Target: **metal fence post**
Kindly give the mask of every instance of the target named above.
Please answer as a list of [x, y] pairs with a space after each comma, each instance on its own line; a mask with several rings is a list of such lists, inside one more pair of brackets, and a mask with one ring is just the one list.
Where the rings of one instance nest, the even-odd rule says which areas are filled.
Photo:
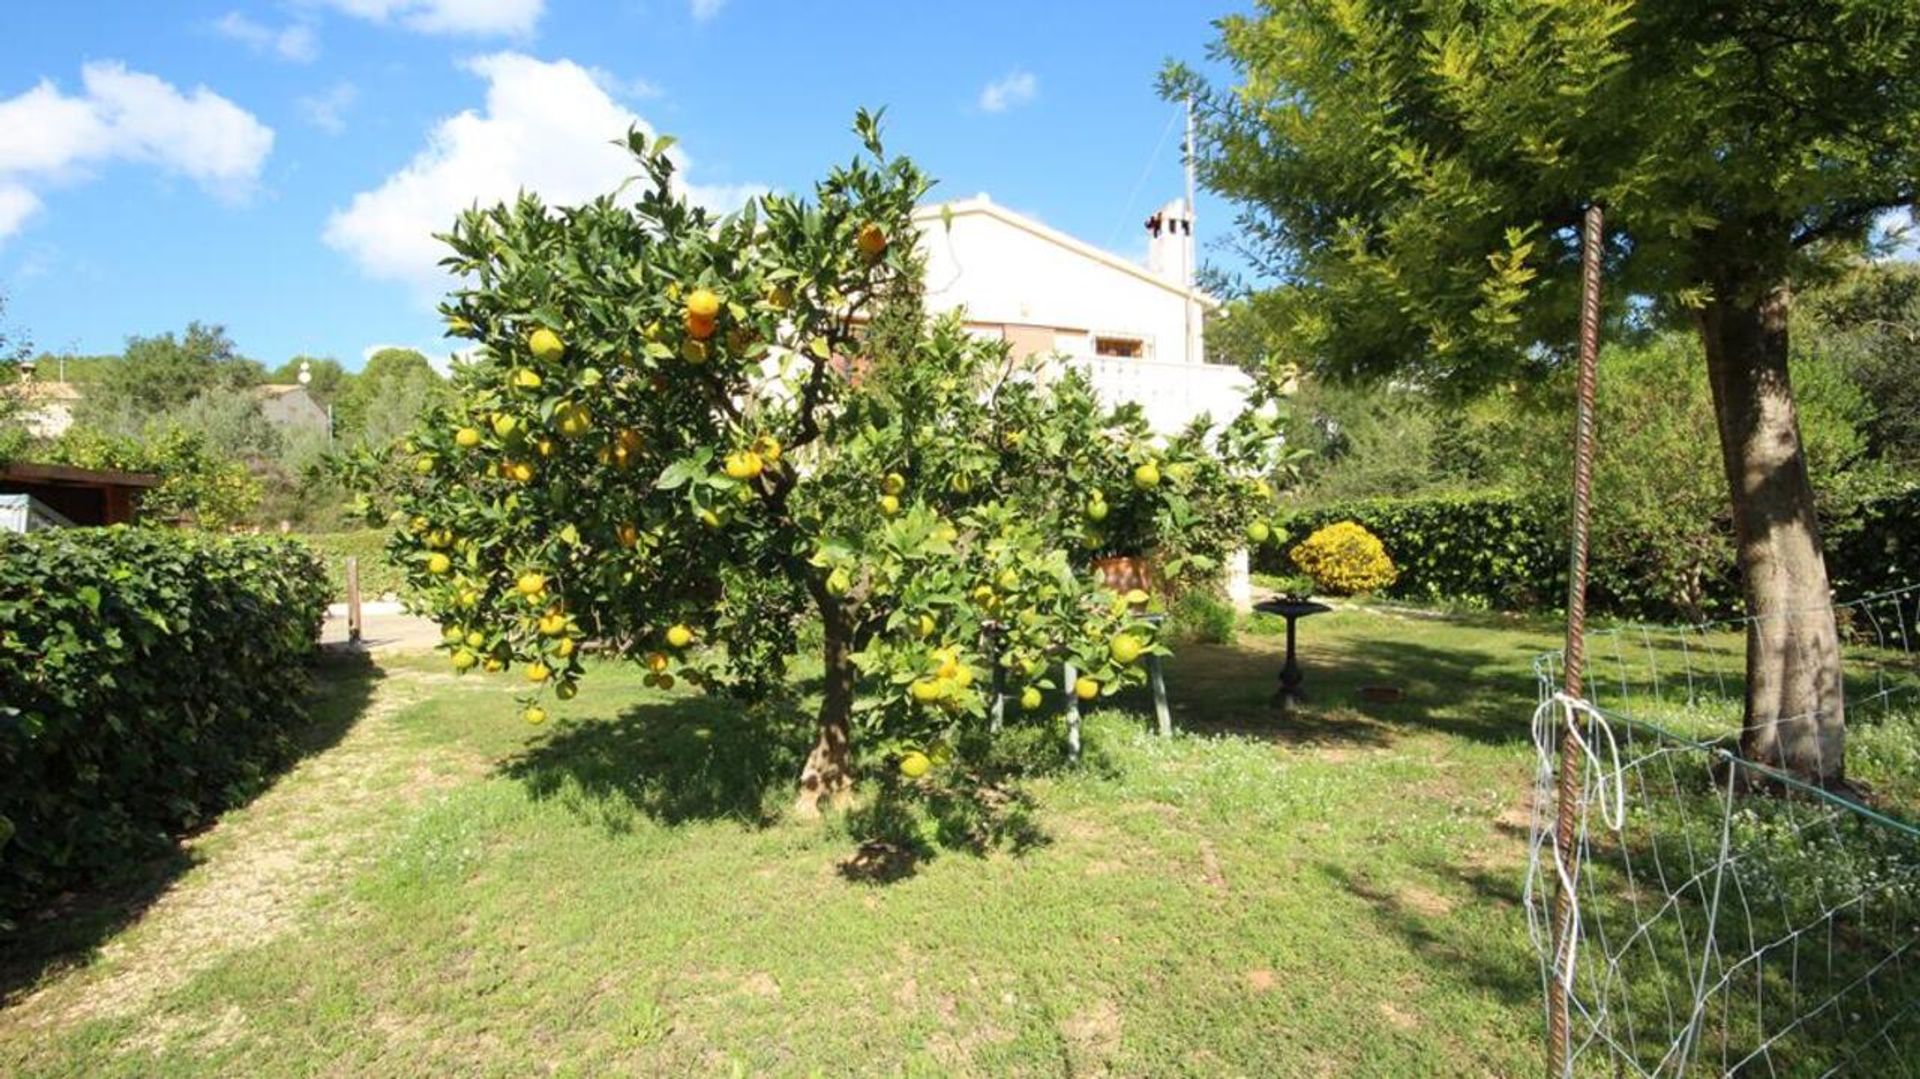
[[[1599, 326], [1604, 212], [1597, 202], [1586, 210], [1581, 245], [1582, 281], [1574, 442], [1574, 469], [1566, 637], [1563, 652], [1563, 693], [1576, 700], [1583, 695], [1584, 643], [1588, 545], [1595, 432], [1594, 405]], [[1569, 1074], [1569, 988], [1565, 977], [1578, 927], [1572, 924], [1575, 896], [1568, 882], [1576, 882], [1578, 854], [1574, 847], [1580, 758], [1575, 739], [1575, 713], [1568, 708], [1559, 743], [1554, 832], [1559, 881], [1552, 911], [1552, 956], [1548, 994], [1548, 1072], [1555, 1077]]]
[[348, 633], [349, 643], [357, 644], [362, 640], [363, 630], [360, 583], [357, 560], [356, 556], [346, 556], [346, 574]]

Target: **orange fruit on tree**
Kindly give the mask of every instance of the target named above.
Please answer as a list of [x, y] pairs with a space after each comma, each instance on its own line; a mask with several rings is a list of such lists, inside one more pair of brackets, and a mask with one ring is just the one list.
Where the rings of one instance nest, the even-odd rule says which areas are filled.
[[711, 337], [715, 332], [717, 320], [711, 316], [702, 316], [689, 309], [685, 316], [686, 329], [691, 337], [703, 341]]
[[877, 260], [887, 251], [888, 239], [884, 230], [877, 223], [867, 223], [861, 227], [857, 239], [858, 250], [869, 262]]
[[720, 298], [712, 290], [702, 287], [693, 290], [688, 296], [686, 303], [687, 315], [710, 320], [716, 317], [720, 308]]

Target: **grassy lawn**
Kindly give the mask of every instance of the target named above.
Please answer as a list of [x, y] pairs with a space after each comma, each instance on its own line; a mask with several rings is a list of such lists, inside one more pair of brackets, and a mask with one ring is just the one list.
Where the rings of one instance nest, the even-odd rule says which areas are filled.
[[[19, 1076], [413, 1074], [1519, 1074], [1539, 1067], [1538, 980], [1518, 902], [1525, 853], [1531, 656], [1554, 643], [1550, 629], [1345, 611], [1302, 624], [1313, 709], [1284, 722], [1266, 706], [1279, 662], [1275, 638], [1251, 633], [1233, 647], [1188, 647], [1169, 671], [1180, 736], [1156, 740], [1143, 707], [1108, 709], [1091, 716], [1087, 762], [1024, 781], [1034, 812], [1024, 843], [983, 852], [938, 848], [884, 880], [852, 872], [861, 818], [802, 825], [782, 816], [806, 732], [799, 725], [764, 737], [723, 705], [643, 688], [633, 672], [602, 669], [544, 730], [515, 719], [511, 682], [449, 676], [428, 656], [332, 671], [321, 720], [338, 729], [270, 792], [195, 839], [131, 916], [73, 919], [40, 935], [70, 950], [55, 964], [15, 955], [0, 1020], [0, 1073]], [[1404, 702], [1360, 704], [1359, 686], [1400, 685]]]

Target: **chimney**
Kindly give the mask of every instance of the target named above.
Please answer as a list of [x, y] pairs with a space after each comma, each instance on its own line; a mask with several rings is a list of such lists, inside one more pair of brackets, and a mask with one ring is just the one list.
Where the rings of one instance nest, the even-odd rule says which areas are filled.
[[1147, 259], [1148, 270], [1182, 288], [1192, 286], [1194, 270], [1193, 218], [1184, 199], [1175, 198], [1166, 203], [1147, 219], [1146, 226], [1150, 236]]

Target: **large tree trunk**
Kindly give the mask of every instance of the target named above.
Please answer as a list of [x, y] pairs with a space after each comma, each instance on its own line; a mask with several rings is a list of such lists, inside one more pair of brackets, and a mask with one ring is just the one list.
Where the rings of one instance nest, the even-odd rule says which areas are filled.
[[803, 767], [795, 813], [804, 818], [816, 818], [824, 807], [843, 807], [851, 797], [852, 777], [849, 758], [850, 730], [857, 673], [852, 662], [853, 636], [851, 621], [842, 604], [822, 595], [820, 604], [824, 626], [824, 691], [818, 719], [818, 738]]
[[1741, 741], [1742, 755], [1825, 787], [1844, 779], [1844, 704], [1839, 646], [1815, 508], [1788, 372], [1788, 291], [1783, 287], [1752, 291], [1725, 281], [1699, 317], [1731, 501], [1747, 614], [1745, 721]]

